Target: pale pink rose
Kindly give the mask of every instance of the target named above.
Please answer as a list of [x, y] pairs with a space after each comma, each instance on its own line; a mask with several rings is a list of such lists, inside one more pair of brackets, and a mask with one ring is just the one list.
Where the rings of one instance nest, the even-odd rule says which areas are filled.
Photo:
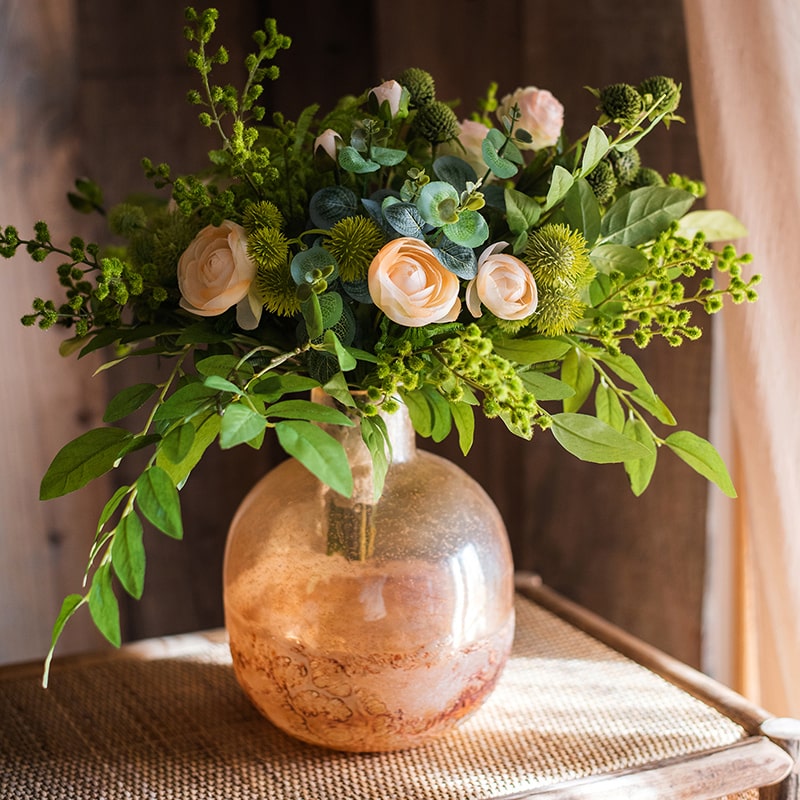
[[513, 94], [507, 95], [501, 100], [497, 110], [498, 119], [502, 119], [516, 103], [520, 107], [521, 117], [517, 124], [520, 128], [527, 130], [532, 136], [532, 143], [515, 143], [522, 149], [537, 150], [557, 144], [563, 125], [564, 107], [549, 91], [530, 86], [517, 89]]
[[337, 160], [337, 142], [342, 142], [342, 138], [335, 130], [328, 128], [316, 137], [314, 144], [314, 153], [321, 147], [329, 157], [335, 161]]
[[247, 298], [256, 273], [256, 266], [248, 256], [246, 232], [243, 227], [226, 219], [220, 226], [208, 226], [202, 229], [180, 257], [177, 270], [178, 284], [182, 297], [180, 303], [181, 307], [199, 316], [217, 316]]
[[[457, 156], [470, 164], [480, 179], [487, 171], [487, 166], [483, 160], [482, 143], [488, 133], [489, 128], [480, 122], [464, 119], [460, 124], [460, 131], [457, 142], [449, 142], [440, 146], [439, 154]], [[489, 180], [493, 177], [490, 173]]]
[[458, 277], [440, 263], [429, 246], [423, 241], [411, 238], [399, 238], [388, 243], [377, 253], [370, 266], [368, 276], [368, 288], [373, 301], [392, 321], [410, 327], [418, 327], [431, 323], [455, 321], [460, 311], [461, 302], [458, 296], [460, 285]]
[[403, 94], [403, 87], [395, 80], [391, 80], [383, 83], [378, 86], [371, 89], [370, 94], [376, 98], [379, 107], [384, 101], [388, 102], [392, 118], [398, 115]]
[[496, 317], [506, 320], [521, 320], [531, 315], [536, 309], [538, 302], [537, 287], [529, 267], [520, 260], [512, 255], [499, 252], [508, 246], [506, 242], [500, 242], [483, 251], [478, 261], [478, 275], [467, 285], [466, 298], [467, 307], [474, 317], [482, 316], [481, 303]]

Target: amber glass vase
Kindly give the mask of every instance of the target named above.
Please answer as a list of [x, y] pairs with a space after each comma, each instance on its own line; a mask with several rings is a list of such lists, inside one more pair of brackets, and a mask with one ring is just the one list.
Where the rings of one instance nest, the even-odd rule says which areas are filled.
[[[387, 751], [417, 746], [447, 732], [481, 705], [496, 683], [509, 654], [513, 636], [513, 568], [506, 530], [498, 511], [484, 490], [454, 463], [416, 448], [414, 431], [405, 408], [385, 417], [394, 455], [380, 500], [373, 502], [371, 460], [356, 427], [328, 426], [327, 430], [341, 440], [348, 453], [355, 481], [354, 496], [348, 500], [322, 484], [292, 458], [268, 473], [246, 497], [233, 519], [226, 548], [224, 582], [226, 624], [237, 679], [256, 707], [281, 730], [306, 742], [351, 752]], [[327, 401], [321, 392], [313, 399]]]

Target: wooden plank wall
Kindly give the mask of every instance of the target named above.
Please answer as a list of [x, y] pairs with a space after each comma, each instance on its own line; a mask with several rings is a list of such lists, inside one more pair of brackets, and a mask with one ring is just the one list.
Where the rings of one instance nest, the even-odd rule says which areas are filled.
[[[462, 100], [465, 112], [494, 79], [505, 93], [528, 83], [548, 88], [568, 106], [567, 128], [578, 133], [594, 120], [593, 99], [582, 87], [669, 73], [683, 82], [686, 125], [650, 142], [642, 155], [651, 166], [699, 175], [680, 0], [652, 4], [628, 0], [581, 0], [559, 4], [538, 0], [376, 0], [267, 2], [228, 0], [221, 4], [222, 26], [235, 65], [250, 46], [249, 34], [264, 16], [277, 16], [281, 30], [296, 39], [292, 49], [279, 57], [284, 76], [266, 92], [272, 107], [292, 115], [313, 99], [328, 104], [347, 91], [357, 92], [413, 64], [435, 71], [440, 98]], [[544, 434], [532, 445], [516, 440], [497, 424], [481, 425], [475, 450], [462, 462], [496, 500], [507, 520], [518, 568], [538, 571], [551, 586], [690, 664], [699, 661], [706, 484], [668, 454], [663, 455], [653, 485], [642, 499], [631, 497], [621, 467], [585, 465], [564, 455]], [[0, 49], [1, 89], [16, 85], [16, 98], [34, 115], [57, 99], [69, 124], [51, 125], [59, 139], [36, 142], [0, 128], [0, 167], [4, 181], [31, 193], [31, 201], [17, 206], [0, 205], [1, 221], [26, 221], [63, 196], [71, 165], [101, 182], [110, 202], [118, 202], [128, 188], [147, 189], [138, 166], [140, 154], [171, 162], [177, 171], [191, 169], [214, 142], [194, 121], [194, 113], [181, 99], [194, 80], [183, 59], [182, 0], [141, 0], [135, 4], [100, 0], [51, 0], [33, 5], [20, 0], [0, 0], [0, 8], [14, 8], [13, 16], [0, 15], [0, 24], [35, 35], [42, 60], [29, 67]], [[3, 340], [21, 343], [3, 359], [29, 386], [24, 408], [4, 385], [4, 409], [20, 406], [7, 426], [4, 474], [18, 472], [11, 498], [0, 505], [0, 625], [14, 633], [8, 620], [25, 618], [25, 625], [0, 646], [0, 661], [32, 656], [47, 648], [39, 621], [56, 594], [76, 588], [82, 567], [55, 556], [35, 495], [44, 462], [75, 433], [72, 408], [83, 408], [87, 398], [104, 398], [131, 380], [130, 373], [91, 380], [72, 362], [59, 373], [59, 386], [75, 386], [74, 394], [59, 405], [68, 412], [49, 417], [45, 447], [39, 414], [33, 415], [38, 371], [56, 369], [52, 338], [16, 329]], [[148, 578], [144, 601], [124, 604], [126, 635], [135, 638], [221, 624], [220, 565], [228, 519], [249, 485], [280, 456], [274, 444], [258, 454], [235, 451], [204, 461], [183, 493], [188, 539], [182, 545], [148, 532]], [[677, 353], [655, 345], [646, 353], [645, 369], [683, 426], [702, 434], [707, 431], [710, 337]], [[91, 512], [65, 511], [71, 524], [89, 526], [74, 539], [86, 542], [103, 499], [90, 491], [77, 503]], [[44, 49], [50, 39], [35, 18], [44, 8], [67, 15], [59, 50]], [[20, 91], [32, 70], [43, 97]], [[15, 285], [24, 313], [32, 287]], [[460, 460], [453, 442], [436, 449]], [[24, 174], [9, 164], [33, 163]], [[80, 424], [97, 424], [92, 412]]]

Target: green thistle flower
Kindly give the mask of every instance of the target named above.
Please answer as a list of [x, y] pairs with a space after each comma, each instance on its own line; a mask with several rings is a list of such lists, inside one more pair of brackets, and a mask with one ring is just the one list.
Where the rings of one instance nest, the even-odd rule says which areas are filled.
[[630, 185], [634, 180], [641, 167], [641, 159], [636, 147], [623, 152], [612, 150], [609, 156], [610, 160], [619, 184], [624, 185]]
[[633, 125], [643, 110], [643, 100], [636, 88], [629, 84], [623, 83], [617, 83], [605, 87], [599, 91], [600, 110], [613, 121], [624, 127], [629, 127]]
[[539, 301], [535, 323], [537, 331], [547, 336], [559, 336], [572, 329], [583, 316], [585, 305], [579, 298], [576, 292], [568, 288], [548, 287], [542, 287], [539, 291]]
[[132, 237], [129, 244], [128, 257], [133, 267], [147, 283], [168, 286], [177, 285], [177, 267], [178, 261], [197, 233], [197, 225], [178, 212], [166, 212], [150, 221], [150, 228], [141, 230]]
[[279, 230], [283, 229], [285, 222], [283, 215], [276, 205], [269, 201], [259, 201], [248, 205], [244, 211], [242, 223], [248, 234], [252, 234], [257, 230], [261, 228], [274, 228]]
[[384, 243], [384, 236], [379, 228], [371, 219], [359, 216], [342, 219], [332, 227], [322, 246], [336, 259], [341, 279], [346, 282], [351, 282], [365, 279], [371, 262]]
[[258, 267], [263, 267], [269, 269], [274, 268], [286, 263], [289, 249], [287, 239], [280, 231], [273, 227], [261, 227], [253, 231], [248, 237], [248, 253]]
[[654, 102], [660, 98], [664, 98], [656, 109], [656, 113], [661, 113], [665, 111], [669, 113], [676, 111], [680, 102], [681, 96], [680, 86], [671, 78], [664, 76], [654, 76], [645, 80], [639, 84], [638, 90], [644, 99], [648, 94]]
[[586, 284], [587, 280], [591, 280], [594, 271], [588, 256], [587, 242], [581, 233], [570, 228], [566, 225], [550, 223], [535, 231], [530, 235], [525, 253], [524, 261], [531, 269], [538, 286], [572, 286], [577, 288]]
[[413, 67], [405, 70], [397, 77], [397, 81], [408, 90], [410, 97], [410, 107], [415, 108], [419, 108], [433, 102], [435, 98], [435, 85], [433, 75], [422, 69]]
[[300, 302], [296, 294], [297, 287], [291, 275], [289, 263], [286, 261], [268, 266], [262, 265], [258, 266], [254, 283], [256, 290], [268, 311], [279, 316], [290, 317], [300, 312]]
[[602, 205], [608, 203], [613, 197], [618, 184], [613, 168], [610, 162], [604, 159], [597, 164], [590, 174], [586, 175], [586, 179], [593, 191], [598, 202]]
[[632, 183], [632, 188], [639, 188], [647, 186], [665, 186], [665, 180], [657, 170], [647, 167], [642, 167], [637, 173]]
[[109, 228], [112, 233], [125, 237], [129, 237], [146, 227], [147, 223], [146, 213], [142, 207], [133, 204], [123, 203], [112, 208], [109, 213], [108, 220]]
[[458, 137], [460, 130], [458, 119], [452, 109], [442, 101], [434, 101], [418, 109], [414, 117], [412, 124], [414, 134], [426, 140], [432, 145], [440, 144], [454, 139]]

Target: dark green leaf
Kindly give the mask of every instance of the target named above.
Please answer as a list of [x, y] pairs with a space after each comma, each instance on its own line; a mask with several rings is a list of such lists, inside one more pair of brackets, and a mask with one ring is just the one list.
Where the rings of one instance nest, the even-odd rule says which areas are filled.
[[436, 257], [448, 270], [464, 280], [470, 280], [477, 276], [477, 259], [473, 249], [458, 244], [445, 237], [433, 251]]
[[128, 494], [131, 487], [124, 485], [118, 488], [106, 503], [101, 513], [98, 521], [97, 530], [98, 534], [113, 515], [119, 506], [123, 498]]
[[110, 401], [103, 418], [103, 422], [113, 422], [125, 417], [143, 406], [146, 402], [159, 388], [153, 383], [141, 383], [127, 387], [121, 391]]
[[720, 455], [710, 442], [689, 431], [677, 431], [666, 438], [665, 442], [670, 449], [697, 472], [714, 483], [729, 497], [735, 498], [737, 494], [726, 466]]
[[58, 452], [43, 478], [40, 487], [40, 500], [46, 500], [61, 496], [81, 488], [94, 479], [104, 474], [112, 468], [127, 444], [133, 438], [130, 432], [114, 427], [105, 427], [88, 431], [66, 445]]
[[411, 203], [398, 202], [385, 207], [383, 211], [386, 220], [396, 232], [404, 236], [413, 238], [422, 239], [424, 234], [425, 222], [415, 206]]
[[220, 447], [225, 450], [251, 440], [266, 429], [267, 423], [264, 417], [249, 407], [240, 403], [236, 403], [228, 406], [222, 417], [220, 432]]
[[189, 419], [199, 413], [212, 407], [218, 391], [197, 381], [181, 387], [176, 391], [156, 410], [153, 418], [157, 421], [171, 421], [181, 419]]
[[116, 647], [120, 647], [121, 639], [118, 603], [113, 591], [111, 580], [110, 564], [102, 564], [93, 575], [91, 588], [88, 595], [89, 610], [94, 624], [110, 643]]
[[253, 367], [246, 361], [242, 363], [238, 356], [230, 355], [216, 355], [203, 358], [196, 363], [196, 368], [199, 374], [206, 376], [216, 375], [222, 377], [229, 378], [233, 375], [249, 378], [254, 374]]
[[623, 431], [626, 436], [642, 444], [648, 451], [648, 455], [638, 459], [624, 461], [624, 467], [630, 483], [633, 494], [638, 497], [643, 493], [649, 484], [655, 468], [657, 459], [657, 448], [653, 439], [653, 435], [642, 421], [634, 418], [630, 418], [626, 421]]
[[672, 187], [642, 187], [625, 194], [610, 207], [603, 218], [601, 226], [602, 244], [638, 245], [651, 240], [666, 229], [672, 222], [685, 214], [696, 200], [691, 193]]
[[180, 463], [190, 452], [195, 436], [195, 429], [191, 422], [187, 422], [173, 429], [163, 440], [161, 444], [160, 451], [172, 462], [176, 464]]
[[183, 533], [180, 504], [178, 493], [169, 474], [163, 469], [158, 466], [152, 466], [144, 471], [136, 482], [138, 507], [146, 519], [150, 521], [156, 528], [172, 538], [182, 539]]
[[277, 437], [282, 448], [304, 466], [322, 482], [345, 497], [351, 497], [353, 490], [353, 480], [347, 456], [342, 444], [315, 424], [302, 420], [280, 421], [275, 427]]
[[593, 416], [573, 413], [563, 413], [552, 416], [553, 425], [551, 429], [555, 438], [563, 448], [581, 460], [594, 463], [607, 463], [622, 462], [645, 457], [649, 454], [644, 446], [620, 433]]
[[137, 514], [133, 511], [122, 517], [114, 535], [111, 550], [111, 556], [113, 568], [121, 584], [127, 593], [136, 599], [140, 599], [143, 592], [146, 560], [143, 542], [143, 530], [141, 522]]
[[433, 166], [434, 173], [440, 180], [448, 182], [452, 185], [460, 192], [465, 191], [467, 182], [477, 183], [477, 175], [473, 167], [461, 158], [454, 156], [441, 156], [434, 161]]
[[319, 386], [319, 382], [306, 376], [290, 374], [286, 375], [270, 375], [258, 381], [253, 388], [253, 393], [262, 397], [267, 402], [274, 402], [285, 394], [303, 391], [308, 391]]

